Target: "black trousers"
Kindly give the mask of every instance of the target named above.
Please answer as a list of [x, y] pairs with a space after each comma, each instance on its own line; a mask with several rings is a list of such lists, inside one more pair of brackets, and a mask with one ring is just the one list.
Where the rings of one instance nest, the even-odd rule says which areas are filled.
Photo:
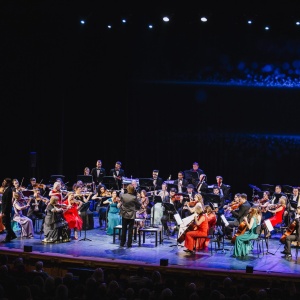
[[15, 233], [12, 229], [11, 224], [11, 214], [6, 214], [5, 212], [5, 215], [3, 219], [3, 224], [5, 225], [7, 234], [6, 237], [6, 239], [9, 239], [16, 238], [16, 234]]
[[134, 219], [128, 219], [122, 218], [122, 229], [121, 240], [120, 245], [123, 246], [125, 245], [127, 233], [128, 231], [127, 247], [131, 247], [132, 245], [133, 235]]

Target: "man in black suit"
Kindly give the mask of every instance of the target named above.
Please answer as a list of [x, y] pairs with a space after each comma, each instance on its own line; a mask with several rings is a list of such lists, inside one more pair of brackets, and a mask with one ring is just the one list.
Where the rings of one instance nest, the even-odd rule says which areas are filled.
[[233, 221], [228, 221], [229, 225], [225, 227], [225, 232], [227, 236], [228, 240], [232, 238], [232, 231], [234, 227], [239, 227], [240, 223], [244, 221], [244, 216], [245, 218], [248, 214], [251, 207], [251, 205], [247, 200], [247, 194], [243, 193], [240, 196], [240, 200], [238, 209], [236, 210], [232, 210], [231, 212], [234, 219]]
[[122, 178], [123, 177], [125, 177], [125, 171], [121, 168], [122, 164], [120, 161], [117, 161], [115, 164], [115, 168], [111, 169], [110, 172], [110, 176], [113, 176], [115, 179], [115, 184], [114, 189], [119, 190], [121, 190], [123, 181]]
[[11, 178], [5, 178], [2, 183], [3, 190], [2, 199], [2, 212], [3, 224], [5, 225], [7, 233], [5, 239], [1, 242], [9, 242], [13, 239], [17, 238], [16, 234], [15, 233], [12, 229], [11, 224], [12, 202], [13, 193], [12, 188], [12, 182]]
[[93, 177], [93, 181], [96, 185], [97, 186], [102, 183], [104, 175], [105, 177], [106, 175], [106, 171], [102, 166], [102, 162], [101, 160], [97, 160], [96, 165], [96, 167], [91, 170], [91, 174]]
[[175, 180], [174, 181], [173, 185], [176, 185], [177, 187], [178, 193], [185, 193], [186, 191], [187, 186], [189, 183], [187, 182], [189, 181], [184, 178], [184, 173], [183, 171], [179, 171], [178, 174], [178, 178]]
[[153, 184], [153, 190], [161, 190], [162, 184], [163, 183], [163, 179], [157, 175], [159, 175], [159, 170], [153, 170], [152, 174]]
[[135, 189], [133, 185], [132, 184], [128, 184], [127, 189], [127, 193], [120, 193], [120, 203], [119, 201], [118, 206], [120, 209], [120, 214], [122, 218], [122, 232], [121, 237], [120, 246], [123, 247], [125, 246], [127, 231], [128, 231], [127, 247], [130, 248], [132, 247], [133, 230], [134, 224], [134, 220], [136, 216], [136, 211], [140, 210], [141, 204], [135, 194]]

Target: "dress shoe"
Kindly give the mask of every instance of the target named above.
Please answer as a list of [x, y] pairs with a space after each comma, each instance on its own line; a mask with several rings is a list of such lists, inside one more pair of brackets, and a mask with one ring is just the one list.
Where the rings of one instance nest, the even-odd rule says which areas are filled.
[[285, 250], [280, 252], [283, 254], [288, 254]]
[[5, 243], [9, 243], [11, 240], [12, 239], [6, 238], [0, 242]]
[[120, 244], [120, 247], [125, 247], [125, 245], [124, 244]]
[[127, 245], [127, 248], [132, 248], [132, 245]]
[[292, 255], [291, 254], [287, 254], [283, 257], [287, 260], [291, 260], [292, 259]]

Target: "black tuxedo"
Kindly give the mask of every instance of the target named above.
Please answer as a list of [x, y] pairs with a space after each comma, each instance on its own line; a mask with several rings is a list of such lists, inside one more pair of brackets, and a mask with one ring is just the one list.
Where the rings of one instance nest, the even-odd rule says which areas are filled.
[[99, 176], [97, 176], [97, 169], [96, 167], [91, 170], [91, 174], [93, 178], [93, 180], [97, 186], [98, 185], [101, 184], [103, 180], [103, 177], [106, 176], [106, 171], [105, 169], [101, 167], [100, 169]]
[[163, 180], [162, 178], [158, 177], [157, 176], [156, 182], [154, 185], [154, 180], [152, 177], [153, 181], [153, 186], [154, 190], [160, 190], [162, 186]]
[[[188, 180], [184, 179], [182, 179], [182, 191], [185, 192], [186, 192], [186, 188], [189, 183], [188, 184]], [[176, 181], [175, 179], [173, 185], [176, 185], [177, 186], [177, 190], [178, 190], [178, 186], [179, 180], [177, 179]]]
[[120, 190], [121, 190], [123, 181], [122, 178], [123, 177], [125, 177], [125, 171], [122, 169], [118, 169], [119, 173], [117, 175], [117, 170], [114, 168], [110, 170], [110, 176], [113, 176], [115, 179], [115, 184], [113, 188], [113, 189]]

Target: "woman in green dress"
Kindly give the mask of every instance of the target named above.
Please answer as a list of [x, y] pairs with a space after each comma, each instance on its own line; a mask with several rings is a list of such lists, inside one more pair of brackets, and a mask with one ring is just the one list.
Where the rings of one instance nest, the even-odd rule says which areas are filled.
[[247, 231], [243, 234], [237, 236], [235, 241], [234, 248], [234, 255], [235, 257], [244, 256], [248, 255], [248, 254], [253, 248], [253, 243], [250, 241], [258, 237], [257, 228], [261, 223], [261, 216], [260, 211], [256, 208], [252, 207], [249, 211], [249, 215], [248, 216], [244, 218], [245, 226], [247, 227]]
[[111, 198], [109, 198], [102, 203], [105, 204], [109, 204], [107, 219], [108, 220], [107, 224], [107, 226], [108, 224], [106, 233], [109, 235], [113, 235], [113, 231], [114, 227], [121, 224], [121, 218], [120, 213], [119, 215], [120, 210], [117, 206], [117, 205], [120, 201], [120, 199], [117, 195], [117, 191], [113, 191], [111, 195]]

